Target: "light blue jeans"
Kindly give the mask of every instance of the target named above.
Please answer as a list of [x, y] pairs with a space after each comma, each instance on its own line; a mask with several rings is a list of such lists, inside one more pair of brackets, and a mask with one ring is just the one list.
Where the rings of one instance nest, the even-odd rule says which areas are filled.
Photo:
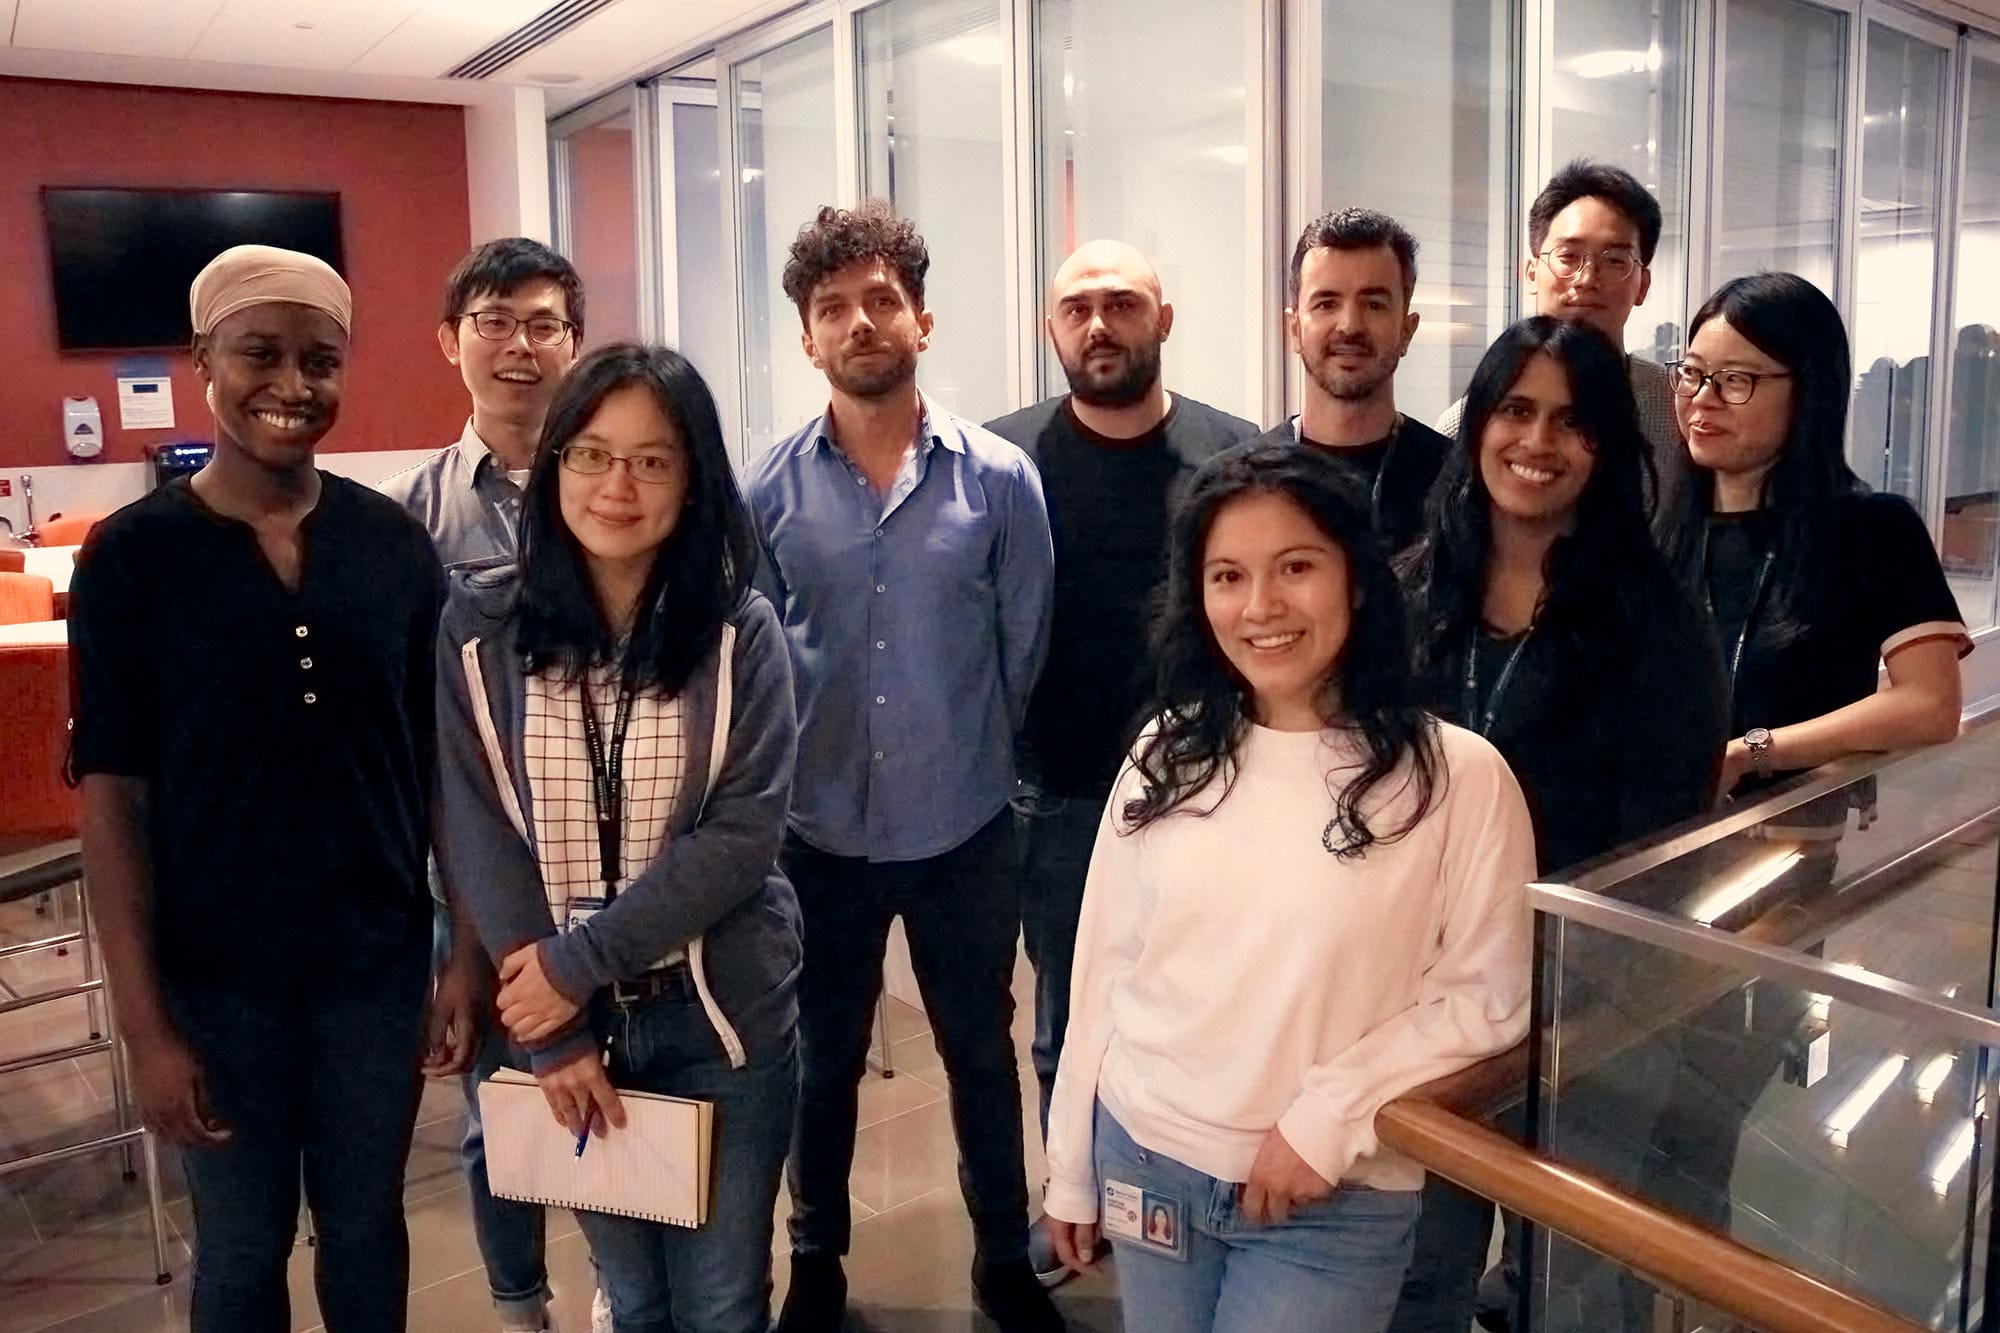
[[1382, 1333], [1388, 1326], [1412, 1251], [1421, 1198], [1419, 1191], [1382, 1191], [1344, 1184], [1329, 1199], [1304, 1207], [1276, 1226], [1254, 1225], [1238, 1215], [1237, 1184], [1219, 1180], [1139, 1146], [1100, 1103], [1095, 1117], [1095, 1158], [1099, 1182], [1114, 1180], [1180, 1201], [1186, 1231], [1184, 1260], [1123, 1240], [1113, 1239], [1124, 1328], [1145, 1333]]

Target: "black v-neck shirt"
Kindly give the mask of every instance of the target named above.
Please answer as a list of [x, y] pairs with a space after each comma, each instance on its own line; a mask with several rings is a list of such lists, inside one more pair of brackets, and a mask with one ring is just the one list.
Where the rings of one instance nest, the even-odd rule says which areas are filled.
[[392, 501], [352, 481], [322, 473], [320, 500], [302, 523], [299, 587], [283, 586], [247, 524], [216, 514], [180, 479], [117, 512], [96, 529], [80, 553], [72, 588], [70, 634], [78, 685], [73, 757], [76, 774], [126, 775], [148, 780], [154, 942], [163, 976], [195, 983], [226, 984], [369, 967], [422, 936], [431, 912], [424, 872], [434, 763], [434, 643], [444, 580], [423, 529]]

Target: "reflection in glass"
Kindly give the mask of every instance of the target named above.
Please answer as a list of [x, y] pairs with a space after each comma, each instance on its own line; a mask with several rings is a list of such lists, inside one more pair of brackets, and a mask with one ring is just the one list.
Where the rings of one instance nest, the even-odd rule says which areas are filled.
[[[1663, 363], [1677, 358], [1682, 350], [1682, 313], [1686, 306], [1687, 135], [1690, 122], [1685, 33], [1688, 5], [1680, 0], [1554, 0], [1552, 71], [1545, 85], [1550, 99], [1554, 162], [1588, 158], [1625, 168], [1658, 198], [1664, 215], [1662, 236], [1651, 265], [1651, 289], [1626, 326], [1626, 350]], [[1530, 198], [1541, 183], [1526, 182]]]
[[1899, 493], [1922, 505], [1925, 488], [1935, 261], [1938, 231], [1943, 107], [1948, 52], [1877, 23], [1868, 25], [1855, 313], [1853, 333], [1857, 385], [1851, 418], [1849, 458], [1857, 473], [1874, 488]]
[[745, 460], [755, 459], [772, 443], [802, 427], [824, 409], [826, 383], [801, 350], [799, 315], [782, 290], [782, 272], [791, 243], [822, 205], [836, 202], [832, 30], [825, 27], [733, 66], [732, 78], [738, 172], [739, 266]]
[[1419, 241], [1418, 280], [1413, 305], [1422, 322], [1395, 379], [1397, 405], [1423, 421], [1433, 420], [1462, 393], [1480, 357], [1503, 326], [1512, 289], [1518, 284], [1505, 207], [1508, 153], [1504, 146], [1512, 55], [1508, 44], [1507, 7], [1420, 0], [1385, 5], [1369, 0], [1322, 0], [1323, 80], [1320, 102], [1323, 196], [1317, 208], [1375, 207], [1398, 219]]
[[671, 149], [673, 214], [669, 221], [674, 256], [675, 334], [677, 347], [693, 362], [718, 397], [726, 393], [731, 371], [729, 348], [729, 302], [733, 299], [723, 238], [716, 92], [713, 77], [677, 76], [659, 85], [665, 136]]
[[1845, 62], [1845, 16], [1798, 0], [1731, 0], [1727, 10], [1723, 123], [1721, 230], [1712, 265], [1713, 283], [1764, 270], [1793, 271], [1833, 293], [1842, 135], [1841, 112]]
[[1965, 150], [1961, 171], [1960, 233], [1956, 264], [1956, 330], [1952, 345], [1953, 364], [1941, 556], [1968, 626], [1976, 629], [1995, 623], [1996, 530], [2000, 530], [2000, 57], [1988, 55], [1971, 60]]
[[569, 257], [581, 276], [588, 297], [585, 347], [639, 336], [636, 195], [630, 112], [622, 112], [567, 136], [565, 155], [568, 195]]
[[1007, 382], [1003, 173], [1001, 146], [1003, 38], [998, 0], [893, 0], [862, 12], [857, 29], [862, 100], [864, 195], [886, 199], [926, 237], [932, 253], [925, 300], [938, 319], [930, 346], [920, 360], [919, 382], [949, 410], [974, 421], [997, 417], [1012, 406]]
[[[1162, 352], [1168, 388], [1251, 419], [1263, 416], [1255, 392], [1264, 341], [1254, 327], [1244, 246], [1258, 243], [1247, 224], [1250, 183], [1244, 68], [1251, 57], [1241, 5], [1177, 5], [1169, 23], [1152, 0], [1040, 0], [1037, 10], [1038, 164], [1041, 205], [1040, 287], [1078, 243], [1102, 236], [1127, 240], [1154, 261], [1177, 320]], [[1042, 338], [1041, 385], [1050, 394], [1067, 388], [1059, 363]]]

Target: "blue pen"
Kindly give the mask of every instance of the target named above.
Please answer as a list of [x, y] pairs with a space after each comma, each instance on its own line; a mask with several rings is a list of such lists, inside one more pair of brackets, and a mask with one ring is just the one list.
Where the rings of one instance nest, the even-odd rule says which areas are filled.
[[594, 1123], [595, 1113], [593, 1108], [590, 1118], [586, 1120], [583, 1130], [579, 1133], [575, 1153], [576, 1159], [581, 1157], [589, 1140], [591, 1128]]

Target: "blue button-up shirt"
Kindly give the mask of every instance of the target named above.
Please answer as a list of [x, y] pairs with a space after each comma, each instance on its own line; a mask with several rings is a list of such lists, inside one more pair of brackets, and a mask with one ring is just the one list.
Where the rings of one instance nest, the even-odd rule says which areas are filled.
[[512, 563], [517, 557], [523, 493], [508, 477], [503, 463], [480, 438], [469, 420], [459, 440], [415, 465], [384, 480], [377, 488], [408, 510], [430, 533], [440, 561], [449, 569]]
[[801, 739], [789, 821], [796, 834], [823, 852], [878, 861], [909, 861], [936, 855], [960, 845], [1004, 807], [1014, 787], [1013, 743], [1044, 656], [1052, 598], [1053, 548], [1039, 477], [1021, 449], [925, 400], [915, 446], [886, 495], [877, 493], [832, 438], [833, 422], [824, 416], [757, 459], [746, 492], [763, 547], [758, 585], [776, 606], [790, 646], [798, 704]]

